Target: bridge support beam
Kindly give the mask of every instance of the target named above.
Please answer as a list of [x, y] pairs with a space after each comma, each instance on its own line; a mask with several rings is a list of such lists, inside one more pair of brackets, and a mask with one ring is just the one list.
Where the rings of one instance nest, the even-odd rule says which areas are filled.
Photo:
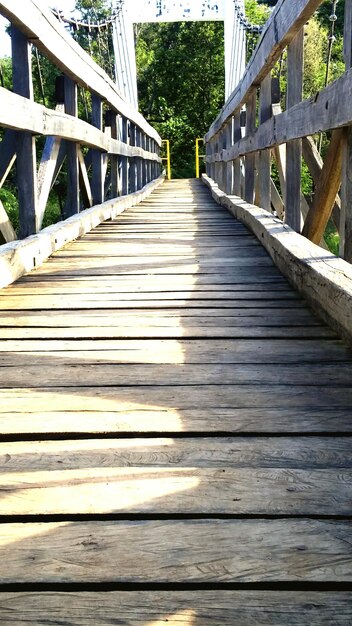
[[[17, 143], [17, 178], [19, 213], [19, 237], [23, 238], [38, 232], [37, 191], [36, 151], [35, 138], [30, 132], [19, 132]], [[31, 47], [26, 37], [13, 25], [11, 30], [12, 52], [13, 74], [13, 91], [20, 95], [33, 101], [33, 89], [31, 59]]]

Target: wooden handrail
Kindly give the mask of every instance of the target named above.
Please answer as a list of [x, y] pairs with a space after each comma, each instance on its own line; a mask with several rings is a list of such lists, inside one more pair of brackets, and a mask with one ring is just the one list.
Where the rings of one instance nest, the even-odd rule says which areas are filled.
[[[67, 218], [80, 212], [82, 206], [86, 208], [103, 203], [105, 199], [133, 194], [159, 178], [162, 164], [160, 156], [161, 138], [137, 110], [123, 99], [112, 80], [72, 38], [54, 16], [36, 0], [24, 0], [19, 4], [6, 0], [0, 3], [0, 14], [10, 20], [12, 31], [13, 92], [0, 87], [0, 126], [6, 129], [0, 159], [0, 188], [4, 183], [17, 157], [17, 183], [20, 227], [18, 235], [22, 238], [37, 233], [41, 228], [49, 195], [64, 161], [67, 157], [67, 190], [65, 202], [61, 209], [63, 218]], [[63, 73], [58, 84], [58, 104], [54, 110], [35, 102], [33, 92], [31, 42]], [[78, 118], [77, 85], [91, 92], [91, 124]], [[16, 234], [0, 201], [0, 231], [5, 242], [12, 241]], [[36, 149], [36, 136], [43, 136], [47, 138], [41, 161], [38, 168]], [[90, 149], [89, 156], [84, 158], [81, 148], [82, 144]], [[107, 111], [105, 124], [103, 118], [104, 106]], [[91, 166], [91, 176], [87, 175]]]
[[161, 138], [155, 130], [132, 105], [126, 102], [118, 91], [116, 86], [104, 71], [74, 40], [48, 9], [43, 8], [42, 4], [35, 0], [21, 0], [20, 4], [12, 0], [3, 0], [0, 4], [0, 13], [21, 31], [27, 38], [32, 43], [48, 57], [63, 73], [71, 78], [78, 84], [97, 94], [112, 108], [135, 124], [161, 146]]
[[[274, 204], [278, 207], [278, 199], [274, 194], [273, 202], [270, 195], [274, 183], [271, 179], [270, 156], [274, 152], [280, 176], [280, 182], [285, 222], [295, 230], [302, 233], [312, 241], [323, 245], [322, 238], [333, 210], [336, 224], [336, 199], [341, 183], [340, 256], [352, 263], [352, 180], [351, 176], [352, 150], [352, 115], [351, 111], [352, 75], [351, 60], [352, 0], [345, 0], [344, 50], [346, 70], [342, 76], [309, 99], [302, 101], [303, 71], [303, 38], [305, 23], [322, 3], [322, 0], [280, 0], [267, 23], [254, 53], [238, 86], [231, 95], [206, 135], [206, 159], [208, 176], [226, 193], [243, 197], [250, 203], [260, 205], [270, 211]], [[301, 173], [302, 155], [306, 157], [307, 149], [302, 153], [302, 140], [324, 131], [333, 131], [331, 144], [325, 164], [320, 166], [318, 174], [312, 158], [308, 158], [307, 165], [311, 169], [316, 189], [315, 197], [310, 207], [302, 194], [301, 185]], [[286, 110], [281, 112], [279, 105], [273, 103], [270, 91], [271, 70], [286, 47], [288, 60]], [[245, 105], [247, 115], [246, 127], [238, 133], [241, 109]], [[272, 107], [273, 114], [261, 115], [264, 101], [266, 111]], [[256, 113], [259, 109], [259, 121]]]
[[260, 40], [246, 69], [244, 77], [228, 99], [219, 115], [211, 126], [205, 138], [208, 143], [224, 126], [228, 121], [247, 101], [251, 91], [258, 87], [274, 66], [283, 51], [288, 45], [322, 2], [322, 0], [279, 0], [262, 33]]

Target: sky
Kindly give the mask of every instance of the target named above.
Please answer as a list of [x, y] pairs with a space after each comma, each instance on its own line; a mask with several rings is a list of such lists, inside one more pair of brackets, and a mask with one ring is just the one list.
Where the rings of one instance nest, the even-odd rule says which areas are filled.
[[[75, 0], [41, 0], [42, 4], [51, 8], [55, 8], [63, 11], [64, 14], [70, 16], [71, 12], [74, 8], [75, 4]], [[10, 55], [10, 50], [11, 46], [10, 42], [10, 38], [5, 31], [5, 27], [7, 23], [0, 15], [0, 57], [6, 55]]]

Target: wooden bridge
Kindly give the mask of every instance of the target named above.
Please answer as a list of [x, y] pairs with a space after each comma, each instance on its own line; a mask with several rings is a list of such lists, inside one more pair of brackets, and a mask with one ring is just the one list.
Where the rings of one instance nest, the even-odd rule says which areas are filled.
[[[18, 10], [12, 2], [0, 2], [0, 12], [13, 23], [14, 93], [0, 88], [0, 124], [6, 129], [0, 151], [0, 179], [3, 183], [16, 158], [21, 240], [13, 241], [14, 231], [3, 208], [1, 231], [6, 242], [0, 249], [0, 436], [0, 623], [5, 626], [63, 624], [73, 626], [182, 624], [186, 626], [251, 625], [346, 626], [352, 622], [351, 473], [352, 338], [351, 201], [351, 69], [310, 101], [300, 102], [303, 26], [321, 2], [310, 0], [281, 0], [265, 28], [245, 76], [207, 134], [207, 174], [202, 179], [164, 182], [160, 170], [160, 137], [118, 94], [113, 84], [36, 0], [26, 0]], [[32, 100], [29, 42], [33, 42], [64, 72], [62, 101], [53, 112]], [[68, 164], [68, 189], [64, 221], [39, 231], [48, 195], [65, 156]], [[270, 73], [283, 49], [288, 47], [288, 109], [276, 115], [271, 98]], [[308, 210], [300, 190], [301, 148], [318, 177], [316, 199]], [[332, 212], [340, 214], [341, 259], [317, 245]], [[93, 126], [76, 117], [77, 85], [91, 88]], [[319, 130], [334, 129], [326, 162], [320, 164], [310, 137]], [[283, 198], [275, 194], [270, 167], [272, 149], [281, 164]], [[350, 65], [352, 2], [346, 0], [346, 65]], [[37, 174], [36, 136], [47, 137]], [[246, 131], [241, 130], [240, 112], [246, 102]], [[284, 222], [272, 212], [274, 208], [284, 211]], [[255, 113], [260, 89], [258, 125]], [[103, 124], [103, 104], [109, 111]]]

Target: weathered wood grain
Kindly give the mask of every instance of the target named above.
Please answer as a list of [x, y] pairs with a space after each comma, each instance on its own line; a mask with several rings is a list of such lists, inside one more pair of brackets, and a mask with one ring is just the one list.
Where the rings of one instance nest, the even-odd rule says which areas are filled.
[[284, 0], [279, 3], [274, 10], [263, 31], [260, 39], [252, 57], [247, 67], [243, 78], [237, 87], [228, 99], [219, 115], [210, 128], [205, 137], [206, 142], [216, 135], [231, 115], [235, 114], [247, 100], [250, 93], [259, 85], [274, 66], [281, 53], [304, 25], [321, 3], [321, 0], [297, 0], [293, 3], [289, 0]]
[[23, 5], [21, 9], [9, 0], [5, 0], [0, 4], [1, 14], [11, 21], [24, 35], [34, 42], [37, 47], [65, 74], [86, 89], [88, 83], [93, 91], [98, 94], [120, 113], [131, 119], [161, 146], [161, 140], [158, 134], [134, 108], [122, 98], [114, 83], [92, 58], [75, 41], [56, 19], [49, 10], [36, 0], [31, 0]]
[[77, 459], [72, 470], [72, 464], [64, 460], [65, 469], [34, 470], [28, 461], [28, 470], [24, 467], [17, 472], [6, 466], [2, 468], [0, 510], [0, 516], [38, 515], [141, 514], [178, 515], [241, 515], [351, 515], [352, 470], [344, 469], [339, 470], [259, 469], [252, 466], [244, 469], [227, 467], [214, 469], [194, 467], [118, 467], [113, 456], [111, 466], [98, 467], [94, 466], [80, 468], [80, 456], [77, 452]]
[[333, 582], [350, 582], [352, 575], [351, 522], [303, 520], [188, 520], [184, 521], [88, 522], [26, 523], [2, 524], [0, 530], [0, 559], [8, 565], [0, 574], [0, 583], [120, 582], [129, 583], [166, 582], [170, 583], [233, 582], [317, 582], [327, 580]]
[[255, 626], [259, 623], [263, 626], [331, 626], [349, 626], [351, 621], [352, 594], [347, 592], [320, 592], [270, 591], [203, 591], [139, 591], [132, 592], [95, 592], [73, 593], [47, 592], [43, 594], [31, 592], [12, 593], [2, 592], [0, 602], [0, 616], [3, 626], [37, 626], [41, 623], [55, 623], [61, 620], [73, 626], [115, 626], [117, 614], [120, 626], [136, 626], [136, 624], [150, 624], [161, 626], [166, 622], [170, 626], [217, 626], [221, 623], [225, 626], [233, 626], [234, 614], [240, 626]]
[[[61, 364], [60, 354], [45, 356], [41, 355], [41, 364], [33, 365], [30, 356], [26, 358], [22, 353], [21, 362], [15, 367], [0, 366], [1, 387], [11, 388], [15, 387], [56, 387], [59, 379], [62, 387], [87, 387], [137, 385], [191, 385], [244, 384], [249, 381], [253, 384], [276, 385], [279, 381], [280, 385], [315, 385], [318, 379], [320, 385], [349, 386], [352, 378], [352, 364], [302, 364], [299, 369], [296, 364], [290, 365], [280, 364], [279, 372], [277, 365], [233, 364], [181, 364], [176, 368], [172, 366], [149, 364], [138, 365], [133, 363], [124, 364], [92, 363], [89, 358], [78, 363], [72, 358], [71, 363]], [[105, 362], [110, 359], [105, 355]]]
[[[286, 181], [285, 204], [285, 222], [297, 232], [300, 232], [301, 214], [301, 179], [302, 157], [302, 145], [301, 140], [297, 139], [286, 143]], [[287, 85], [286, 104], [288, 110], [299, 103], [302, 99], [303, 85], [303, 61], [304, 39], [304, 29], [302, 28], [295, 36], [289, 45], [287, 51]]]
[[27, 409], [19, 411], [10, 404], [7, 412], [5, 406], [0, 415], [0, 434], [6, 437], [10, 435], [33, 435], [58, 434], [68, 436], [75, 434], [95, 435], [118, 434], [192, 433], [205, 433], [209, 436], [220, 433], [273, 434], [330, 433], [352, 433], [352, 426], [350, 416], [350, 406], [329, 408], [322, 406], [309, 405], [297, 407], [283, 408], [279, 407], [273, 408], [265, 406], [261, 408], [223, 407], [208, 403], [197, 408], [181, 408], [170, 405], [145, 405], [125, 407], [119, 403], [105, 402], [95, 405], [93, 411], [87, 405], [79, 411], [76, 407], [58, 409], [61, 405], [61, 397], [57, 392], [55, 396], [56, 404], [45, 402], [30, 411], [30, 402], [27, 397]]
[[8, 474], [10, 480], [12, 473], [27, 473], [84, 470], [98, 471], [124, 467], [153, 468], [164, 468], [166, 473], [174, 468], [237, 469], [255, 469], [310, 470], [339, 470], [342, 474], [346, 470], [346, 487], [350, 483], [349, 472], [352, 468], [352, 461], [350, 453], [350, 438], [341, 436], [321, 437], [317, 436], [277, 437], [214, 437], [157, 438], [100, 439], [52, 441], [8, 442], [0, 443], [0, 461], [1, 473]]
[[328, 388], [324, 386], [313, 386], [251, 385], [241, 385], [191, 386], [180, 386], [113, 387], [87, 388], [71, 387], [69, 391], [58, 387], [50, 389], [50, 393], [44, 388], [30, 388], [0, 389], [0, 413], [25, 413], [30, 414], [38, 412], [63, 411], [119, 412], [138, 411], [142, 414], [143, 410], [174, 412], [182, 418], [182, 409], [237, 409], [253, 408], [263, 410], [277, 408], [315, 410], [328, 408], [330, 405], [337, 409], [349, 407], [352, 400], [352, 391], [350, 386], [343, 388]]
[[163, 176], [161, 178], [148, 184], [144, 189], [132, 195], [108, 201], [102, 205], [89, 209], [65, 221], [46, 228], [38, 234], [21, 241], [6, 244], [0, 248], [0, 288], [8, 285], [27, 272], [39, 265], [55, 251], [67, 243], [88, 231], [102, 221], [111, 218], [136, 202], [139, 202], [156, 187], [163, 182]]
[[52, 110], [0, 87], [1, 100], [0, 111], [0, 122], [3, 127], [21, 130], [28, 133], [39, 134], [46, 136], [54, 136], [83, 144], [111, 154], [134, 157], [160, 162], [160, 158], [156, 154], [145, 151], [141, 148], [130, 146], [121, 141], [112, 138], [97, 128], [86, 122], [57, 110]]
[[312, 206], [307, 216], [302, 233], [306, 237], [318, 245], [321, 240], [332, 212], [341, 183], [342, 159], [342, 146], [343, 132], [341, 129], [333, 132], [330, 144], [315, 192]]
[[[285, 225], [266, 211], [245, 202], [239, 198], [233, 197], [226, 197], [211, 180], [204, 176], [204, 180], [212, 190], [213, 197], [218, 199], [219, 203], [227, 207], [233, 214], [250, 228], [263, 244], [277, 265], [295, 287], [301, 292], [316, 311], [350, 340], [352, 325], [351, 301], [352, 291], [352, 272], [350, 264], [319, 248]], [[334, 305], [338, 300], [339, 306]]]
[[352, 350], [340, 340], [276, 339], [270, 340], [270, 352], [268, 352], [268, 340], [214, 340], [210, 341], [181, 339], [177, 340], [108, 340], [90, 339], [85, 341], [65, 340], [12, 340], [0, 341], [0, 365], [19, 366], [25, 357], [32, 365], [39, 364], [44, 357], [47, 362], [50, 358], [58, 358], [62, 364], [103, 363], [130, 363], [181, 364], [187, 363], [202, 364], [222, 363], [237, 364], [311, 364], [315, 366], [330, 364], [333, 369], [335, 363], [352, 363]]

